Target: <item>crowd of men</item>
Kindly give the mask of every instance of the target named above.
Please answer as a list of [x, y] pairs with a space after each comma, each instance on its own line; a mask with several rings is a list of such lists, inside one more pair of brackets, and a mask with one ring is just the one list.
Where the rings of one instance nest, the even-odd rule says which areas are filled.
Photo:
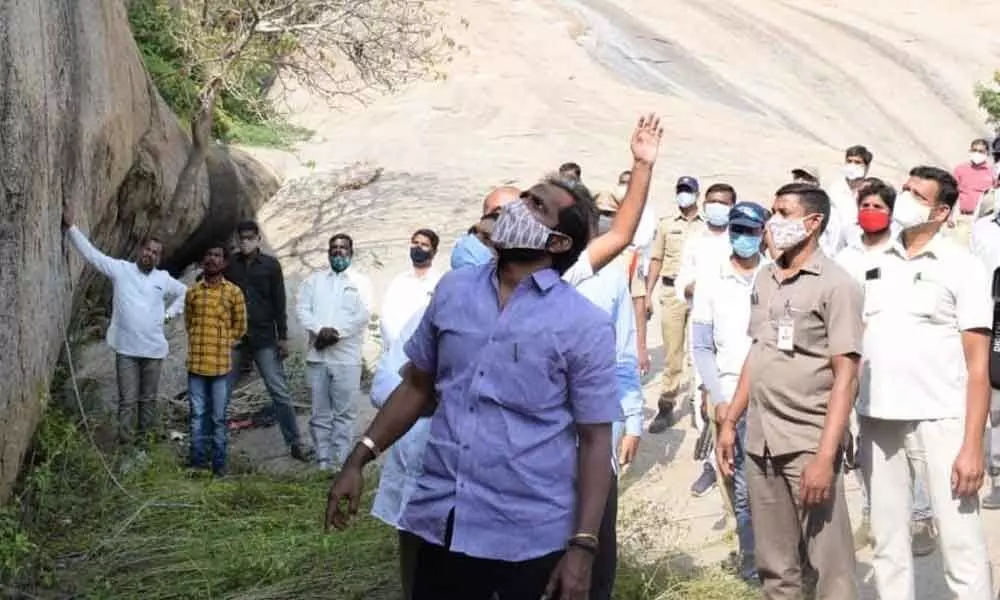
[[[481, 217], [454, 245], [448, 274], [433, 266], [441, 242], [434, 230], [418, 229], [410, 238], [410, 267], [393, 280], [376, 312], [368, 279], [351, 266], [355, 243], [343, 232], [329, 238], [329, 266], [311, 275], [298, 289], [294, 314], [307, 334], [306, 377], [312, 398], [311, 447], [301, 442], [282, 361], [289, 353], [284, 280], [278, 260], [260, 251], [260, 229], [250, 220], [239, 225], [237, 253], [222, 241], [206, 249], [200, 278], [189, 288], [156, 268], [163, 244], [145, 239], [135, 262], [108, 258], [93, 247], [66, 212], [63, 226], [84, 259], [114, 282], [114, 307], [107, 340], [116, 353], [121, 441], [139, 459], [154, 435], [160, 363], [168, 351], [162, 323], [183, 314], [188, 335], [190, 466], [226, 474], [227, 403], [244, 357], [256, 366], [273, 401], [274, 413], [291, 456], [337, 473], [329, 492], [326, 525], [344, 529], [359, 506], [365, 466], [385, 454], [372, 514], [399, 532], [400, 583], [406, 600], [610, 599], [615, 582], [618, 472], [635, 458], [643, 432], [642, 376], [652, 369], [646, 338], [657, 290], [665, 359], [651, 435], [669, 429], [689, 404], [703, 466], [690, 491], [699, 497], [716, 488], [737, 522], [737, 574], [770, 599], [799, 599], [808, 584], [822, 600], [857, 598], [855, 551], [871, 543], [876, 584], [881, 598], [915, 599], [913, 557], [940, 550], [949, 592], [962, 599], [992, 599], [990, 565], [979, 508], [1000, 509], [1000, 392], [1000, 369], [990, 370], [1000, 256], [1000, 211], [996, 211], [997, 177], [986, 140], [973, 140], [967, 160], [953, 171], [917, 165], [898, 189], [871, 174], [873, 153], [861, 145], [846, 149], [843, 171], [826, 182], [812, 165], [797, 166], [767, 203], [741, 200], [734, 185], [681, 176], [675, 184], [676, 209], [658, 222], [647, 200], [662, 133], [656, 116], [641, 117], [630, 140], [632, 163], [615, 188], [592, 196], [574, 162], [525, 190], [504, 186], [486, 195]], [[378, 415], [358, 439], [355, 428], [366, 323], [378, 311], [383, 349], [370, 391]], [[863, 522], [852, 532], [843, 478], [854, 469], [864, 489]], [[992, 485], [980, 502], [987, 461]]]

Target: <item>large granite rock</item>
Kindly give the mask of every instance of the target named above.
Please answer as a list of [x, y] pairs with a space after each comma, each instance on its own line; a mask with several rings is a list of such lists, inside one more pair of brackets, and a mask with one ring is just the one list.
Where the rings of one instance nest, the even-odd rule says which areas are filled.
[[79, 224], [107, 254], [129, 256], [141, 237], [154, 231], [163, 239], [170, 266], [180, 269], [183, 262], [199, 256], [207, 239], [230, 232], [237, 219], [253, 213], [277, 188], [276, 178], [250, 158], [235, 151], [213, 146], [190, 194], [174, 201], [172, 194], [190, 146], [187, 133], [156, 92], [143, 67], [121, 0], [13, 0], [0, 4], [0, 318], [0, 490], [0, 501], [7, 497], [41, 413], [75, 299], [79, 299], [93, 275], [82, 281], [83, 266], [63, 241], [59, 220], [63, 206], [72, 204]]

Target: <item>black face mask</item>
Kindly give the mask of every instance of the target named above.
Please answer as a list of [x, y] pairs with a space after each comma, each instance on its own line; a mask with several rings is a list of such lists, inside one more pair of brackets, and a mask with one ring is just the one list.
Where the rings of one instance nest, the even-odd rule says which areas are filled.
[[510, 248], [499, 248], [497, 252], [498, 265], [525, 263], [531, 263], [540, 261], [547, 255], [547, 251], [534, 249]]
[[414, 265], [423, 265], [430, 261], [432, 256], [432, 252], [418, 246], [410, 246], [410, 259]]

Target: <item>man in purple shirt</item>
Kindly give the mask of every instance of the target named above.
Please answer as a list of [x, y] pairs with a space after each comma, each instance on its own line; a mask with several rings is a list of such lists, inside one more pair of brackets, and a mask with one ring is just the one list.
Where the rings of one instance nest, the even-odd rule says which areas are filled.
[[326, 523], [342, 529], [357, 510], [362, 486], [362, 467], [406, 432], [421, 415], [431, 413], [430, 436], [424, 457], [424, 470], [399, 525], [422, 539], [412, 600], [537, 600], [541, 597], [582, 600], [587, 597], [601, 519], [611, 483], [607, 460], [612, 448], [611, 424], [622, 417], [616, 393], [614, 329], [608, 316], [560, 279], [588, 243], [594, 206], [592, 197], [578, 181], [548, 180], [523, 193], [519, 201], [504, 205], [491, 236], [499, 255], [496, 263], [450, 271], [440, 281], [422, 322], [405, 347], [410, 362], [403, 369], [403, 379], [350, 456], [330, 490]]

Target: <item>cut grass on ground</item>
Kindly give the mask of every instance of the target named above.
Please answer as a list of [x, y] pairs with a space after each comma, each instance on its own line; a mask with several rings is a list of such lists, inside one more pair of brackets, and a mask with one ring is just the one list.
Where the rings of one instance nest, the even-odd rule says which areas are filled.
[[[321, 530], [328, 478], [320, 474], [305, 476], [270, 476], [246, 471], [218, 480], [181, 469], [174, 447], [158, 447], [148, 468], [121, 478], [128, 495], [116, 487], [102, 466], [101, 457], [77, 424], [53, 408], [43, 423], [33, 454], [33, 468], [27, 474], [15, 503], [0, 516], [0, 581], [9, 582], [5, 591], [49, 598], [184, 600], [213, 599], [274, 600], [280, 599], [395, 600], [399, 598], [394, 531], [366, 515], [372, 494], [367, 494], [361, 515], [347, 531], [327, 535]], [[628, 600], [750, 599], [746, 588], [729, 576], [714, 572], [680, 575], [663, 566], [645, 566], [623, 559], [616, 598]], [[376, 481], [372, 472], [369, 487]]]

